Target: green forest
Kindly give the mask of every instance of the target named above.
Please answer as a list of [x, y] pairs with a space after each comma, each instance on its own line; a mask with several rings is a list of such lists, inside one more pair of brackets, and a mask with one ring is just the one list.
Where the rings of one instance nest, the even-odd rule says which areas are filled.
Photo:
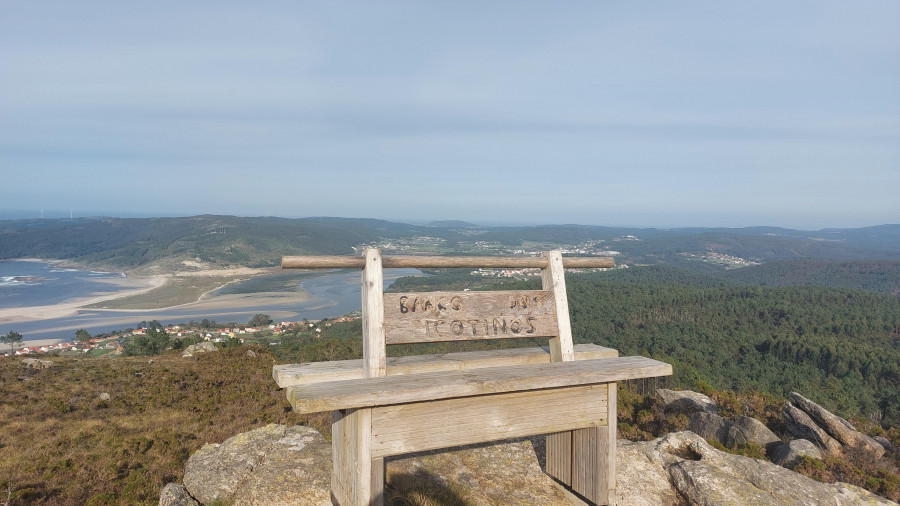
[[[624, 355], [645, 355], [674, 364], [674, 387], [744, 391], [753, 390], [780, 397], [795, 390], [846, 416], [860, 416], [892, 427], [900, 427], [900, 297], [849, 289], [809, 286], [752, 286], [719, 276], [663, 267], [650, 267], [595, 274], [567, 275], [568, 295], [575, 343], [593, 343], [616, 348]], [[433, 289], [442, 286], [458, 289], [485, 285], [481, 279], [461, 272], [448, 272], [425, 278], [403, 278], [394, 284], [394, 290]], [[494, 289], [538, 288], [538, 281], [492, 281]]]

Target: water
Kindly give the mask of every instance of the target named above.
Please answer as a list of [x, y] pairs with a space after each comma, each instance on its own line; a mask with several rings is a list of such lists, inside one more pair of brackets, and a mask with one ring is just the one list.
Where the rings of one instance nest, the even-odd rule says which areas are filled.
[[[279, 273], [231, 284], [216, 291], [213, 295], [251, 294], [264, 293], [268, 296], [283, 294], [286, 299], [295, 291], [307, 291], [310, 295], [309, 299], [301, 303], [294, 302], [254, 304], [251, 297], [241, 308], [199, 310], [195, 308], [162, 309], [145, 311], [113, 311], [89, 309], [79, 310], [77, 314], [67, 317], [8, 324], [0, 323], [0, 335], [13, 330], [23, 335], [25, 340], [50, 339], [73, 339], [75, 329], [83, 328], [94, 334], [136, 327], [139, 322], [157, 320], [166, 325], [204, 319], [214, 320], [220, 324], [230, 322], [245, 323], [257, 313], [269, 314], [277, 321], [329, 318], [340, 316], [361, 309], [360, 274], [359, 270], [339, 270], [313, 275], [306, 273]], [[122, 277], [122, 274], [58, 269], [47, 263], [14, 261], [0, 263], [0, 274], [7, 284], [0, 286], [0, 307], [17, 307], [54, 304], [102, 291], [113, 293], [122, 288], [97, 281], [103, 277]], [[385, 288], [399, 277], [422, 274], [417, 269], [392, 269], [385, 271]]]
[[20, 307], [56, 304], [93, 294], [112, 294], [124, 288], [103, 281], [126, 277], [123, 273], [98, 272], [64, 268], [52, 263], [25, 261], [0, 261], [0, 308]]

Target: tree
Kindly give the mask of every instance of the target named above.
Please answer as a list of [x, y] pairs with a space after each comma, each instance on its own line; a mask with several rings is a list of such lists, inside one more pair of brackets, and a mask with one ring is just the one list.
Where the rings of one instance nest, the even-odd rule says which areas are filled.
[[11, 355], [15, 353], [15, 348], [23, 343], [23, 336], [15, 331], [9, 331], [9, 333], [3, 336], [0, 336], [0, 342], [2, 342], [10, 345], [10, 353]]
[[131, 356], [136, 355], [157, 355], [165, 351], [171, 344], [169, 335], [161, 328], [151, 325], [148, 329], [146, 335], [136, 337], [131, 344], [125, 345], [125, 355]]
[[248, 325], [254, 327], [265, 326], [271, 324], [273, 320], [272, 320], [270, 316], [265, 314], [257, 314], [252, 317], [248, 323]]
[[88, 331], [84, 329], [79, 329], [75, 331], [75, 336], [76, 340], [80, 341], [83, 346], [87, 346], [92, 337]]

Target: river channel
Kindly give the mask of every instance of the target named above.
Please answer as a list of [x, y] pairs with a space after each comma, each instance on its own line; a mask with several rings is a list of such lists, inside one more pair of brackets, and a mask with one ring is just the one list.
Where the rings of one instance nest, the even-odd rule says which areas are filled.
[[[23, 335], [26, 341], [52, 339], [71, 340], [76, 329], [83, 328], [94, 334], [135, 327], [139, 322], [157, 320], [164, 324], [173, 324], [206, 319], [222, 324], [230, 322], [245, 323], [254, 315], [260, 313], [268, 314], [277, 321], [292, 321], [338, 317], [361, 309], [360, 274], [358, 270], [325, 271], [312, 277], [307, 274], [275, 274], [233, 283], [208, 294], [202, 303], [176, 307], [141, 311], [80, 309], [76, 314], [60, 318], [28, 321], [0, 325], [3, 334], [13, 329]], [[422, 275], [417, 269], [391, 269], [384, 272], [385, 289], [400, 277]], [[239, 298], [243, 301], [240, 307], [230, 304], [226, 307], [217, 308], [216, 299]], [[297, 302], [296, 292], [305, 292], [310, 296], [303, 302]], [[253, 299], [259, 296], [266, 304], [256, 304]], [[286, 299], [284, 303], [276, 302], [280, 298]], [[36, 306], [38, 301], [30, 300]], [[67, 278], [69, 284], [75, 282]], [[38, 280], [37, 276], [30, 279]]]

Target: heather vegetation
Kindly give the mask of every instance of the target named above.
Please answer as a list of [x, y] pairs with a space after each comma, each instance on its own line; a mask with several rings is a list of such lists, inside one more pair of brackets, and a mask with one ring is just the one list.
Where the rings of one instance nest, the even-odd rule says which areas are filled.
[[156, 504], [161, 486], [170, 481], [179, 481], [186, 458], [205, 443], [219, 443], [234, 434], [270, 423], [294, 424], [309, 421], [293, 413], [271, 378], [272, 356], [264, 349], [255, 349], [256, 357], [246, 354], [248, 348], [241, 347], [185, 358], [172, 351], [152, 358], [126, 357], [111, 359], [51, 357], [56, 366], [43, 370], [26, 369], [19, 358], [0, 359], [0, 381], [4, 386], [4, 395], [0, 401], [0, 501], [9, 494], [11, 505], [126, 504]]

